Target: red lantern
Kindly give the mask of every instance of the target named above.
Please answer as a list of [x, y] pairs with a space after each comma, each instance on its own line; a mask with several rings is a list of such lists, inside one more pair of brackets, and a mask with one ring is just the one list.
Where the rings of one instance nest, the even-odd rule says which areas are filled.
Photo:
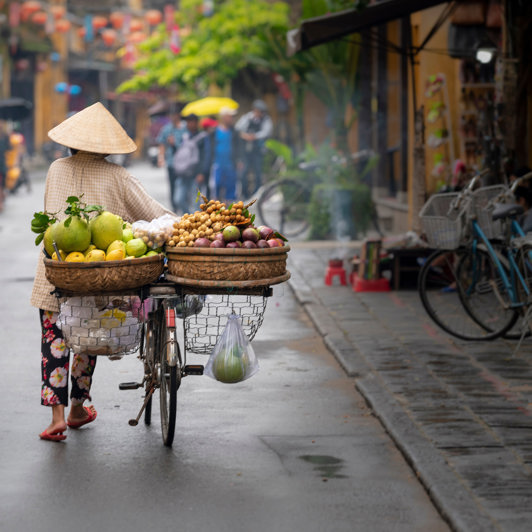
[[34, 13], [35, 13], [41, 9], [41, 3], [38, 1], [27, 1], [22, 4], [22, 12], [26, 15], [30, 15]]
[[50, 6], [50, 11], [55, 19], [58, 20], [63, 18], [66, 12], [66, 10], [64, 6], [58, 5], [54, 5]]
[[69, 20], [65, 19], [60, 19], [56, 21], [55, 26], [55, 30], [60, 33], [65, 33], [69, 31], [71, 26], [71, 24]]
[[116, 41], [117, 33], [114, 29], [104, 29], [101, 33], [102, 39], [105, 45], [109, 47], [113, 45]]
[[48, 16], [46, 12], [42, 11], [38, 11], [34, 13], [33, 13], [31, 17], [32, 22], [39, 25], [42, 25], [46, 24]]
[[134, 44], [138, 44], [144, 41], [147, 37], [145, 33], [141, 31], [137, 31], [132, 33], [128, 36], [128, 41]]
[[145, 13], [145, 19], [148, 23], [149, 25], [154, 26], [160, 24], [162, 21], [163, 17], [162, 13], [159, 10], [153, 9], [149, 10]]
[[92, 24], [94, 29], [97, 30], [106, 27], [108, 22], [106, 17], [102, 16], [94, 16], [92, 20]]
[[114, 12], [110, 14], [109, 19], [112, 25], [115, 29], [121, 29], [123, 25], [124, 21], [124, 14], [120, 12]]
[[131, 33], [138, 32], [143, 30], [143, 23], [141, 20], [137, 19], [132, 19], [130, 23], [130, 31]]

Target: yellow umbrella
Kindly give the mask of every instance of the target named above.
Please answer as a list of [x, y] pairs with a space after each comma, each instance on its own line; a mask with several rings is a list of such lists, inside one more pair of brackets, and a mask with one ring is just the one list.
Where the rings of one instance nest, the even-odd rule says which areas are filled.
[[181, 112], [182, 116], [186, 116], [191, 114], [195, 114], [201, 116], [213, 115], [218, 114], [223, 107], [228, 107], [232, 109], [238, 109], [239, 105], [235, 100], [225, 97], [206, 97], [187, 104]]

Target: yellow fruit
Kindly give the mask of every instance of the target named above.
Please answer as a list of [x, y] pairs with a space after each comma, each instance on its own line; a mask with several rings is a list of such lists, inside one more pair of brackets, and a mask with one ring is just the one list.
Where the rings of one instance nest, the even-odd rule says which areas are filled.
[[84, 254], [80, 252], [75, 251], [68, 254], [65, 259], [66, 262], [84, 262], [85, 258]]
[[110, 252], [106, 254], [106, 259], [104, 259], [108, 261], [115, 260], [123, 260], [125, 257], [125, 251], [121, 249], [115, 249]]
[[108, 246], [106, 250], [106, 254], [108, 254], [111, 252], [115, 250], [119, 250], [123, 251], [125, 257], [126, 251], [126, 243], [121, 240], [115, 240]]
[[90, 244], [88, 248], [82, 252], [86, 257], [92, 250], [96, 249], [96, 246], [94, 244]]
[[[64, 250], [59, 250], [61, 258], [61, 260], [65, 260], [67, 256], [66, 252], [62, 251]], [[54, 251], [52, 255], [52, 260], [58, 260], [57, 253]]]
[[106, 259], [106, 255], [105, 251], [97, 249], [93, 249], [85, 256], [85, 260], [88, 262], [97, 261], [105, 261]]
[[108, 211], [104, 211], [90, 221], [90, 226], [92, 238], [92, 242], [100, 249], [107, 249], [112, 242], [116, 240], [121, 240], [123, 235], [123, 220], [118, 216]]

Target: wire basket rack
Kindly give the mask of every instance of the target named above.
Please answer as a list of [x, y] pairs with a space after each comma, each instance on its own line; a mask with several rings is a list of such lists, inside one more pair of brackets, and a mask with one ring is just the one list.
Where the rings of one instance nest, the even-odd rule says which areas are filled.
[[466, 216], [470, 203], [468, 199], [464, 198], [459, 203], [458, 207], [455, 206], [460, 193], [442, 193], [431, 196], [420, 211], [420, 221], [423, 231], [426, 235], [429, 246], [438, 249], [454, 249], [458, 248], [464, 237], [466, 229]]
[[495, 199], [499, 202], [504, 202], [509, 188], [504, 185], [495, 185], [480, 188], [472, 193], [471, 212], [475, 216], [480, 227], [483, 232], [488, 239], [502, 238], [504, 231], [502, 220], [493, 220], [492, 217], [495, 206]]
[[[250, 341], [254, 338], [263, 321], [267, 301], [267, 297], [259, 295], [208, 294], [204, 296], [197, 296], [184, 301], [186, 305], [194, 305], [193, 309], [185, 309], [183, 313], [184, 340], [186, 351], [198, 354], [210, 355], [226, 325], [229, 315], [234, 314], [239, 315], [244, 332]], [[202, 298], [200, 305], [198, 298]]]

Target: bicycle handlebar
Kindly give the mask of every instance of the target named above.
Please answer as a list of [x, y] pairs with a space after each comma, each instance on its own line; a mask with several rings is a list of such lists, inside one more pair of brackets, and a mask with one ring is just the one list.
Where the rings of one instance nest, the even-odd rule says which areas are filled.
[[522, 182], [528, 179], [532, 178], [532, 171], [528, 173], [515, 179], [515, 180], [510, 187], [511, 192], [514, 193], [516, 189], [520, 184]]

